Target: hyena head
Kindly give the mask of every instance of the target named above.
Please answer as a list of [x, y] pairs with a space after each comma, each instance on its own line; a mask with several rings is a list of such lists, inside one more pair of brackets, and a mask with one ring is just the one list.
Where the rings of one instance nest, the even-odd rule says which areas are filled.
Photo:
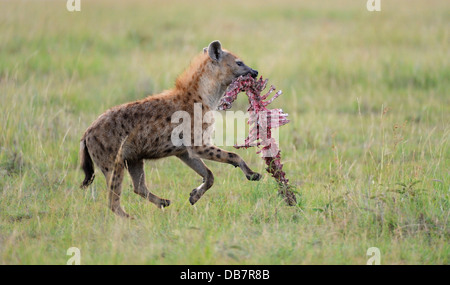
[[214, 41], [206, 48], [204, 48], [204, 53], [208, 53], [209, 57], [211, 58], [213, 71], [216, 77], [220, 80], [222, 84], [227, 85], [231, 84], [233, 80], [242, 75], [250, 74], [254, 78], [256, 78], [258, 74], [258, 71], [253, 69], [248, 66], [244, 64], [242, 60], [232, 53], [226, 50], [223, 50], [219, 41]]

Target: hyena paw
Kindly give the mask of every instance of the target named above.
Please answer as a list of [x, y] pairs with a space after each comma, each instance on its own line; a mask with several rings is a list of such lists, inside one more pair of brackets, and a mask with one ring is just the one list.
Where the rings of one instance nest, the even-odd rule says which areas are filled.
[[191, 193], [190, 192], [190, 196], [189, 200], [191, 204], [192, 205], [193, 205], [200, 199], [203, 194], [200, 190], [196, 189], [193, 189]]
[[120, 207], [113, 207], [112, 210], [114, 213], [120, 217], [124, 218], [133, 219], [134, 219], [134, 217], [125, 212], [123, 208], [119, 206]]
[[254, 172], [253, 174], [247, 175], [246, 176], [248, 180], [253, 181], [259, 181], [261, 179], [262, 175], [258, 173]]
[[168, 206], [170, 205], [171, 201], [166, 199], [161, 199], [160, 203], [159, 204], [159, 208], [169, 207]]

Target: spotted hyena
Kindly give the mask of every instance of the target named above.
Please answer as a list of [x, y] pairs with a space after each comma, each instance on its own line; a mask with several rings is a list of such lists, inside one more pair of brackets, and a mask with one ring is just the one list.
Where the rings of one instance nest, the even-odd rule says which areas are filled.
[[[219, 41], [214, 41], [199, 55], [192, 61], [190, 66], [182, 75], [178, 77], [174, 88], [141, 100], [113, 107], [98, 117], [86, 131], [81, 139], [80, 148], [81, 166], [86, 176], [81, 187], [87, 187], [94, 180], [94, 163], [99, 167], [105, 176], [109, 193], [109, 206], [113, 212], [120, 216], [129, 217], [120, 204], [120, 200], [124, 169], [127, 169], [131, 176], [135, 193], [147, 199], [159, 207], [169, 206], [170, 202], [155, 195], [148, 190], [145, 182], [144, 165], [144, 159], [157, 159], [170, 156], [176, 156], [200, 175], [203, 179], [203, 183], [191, 192], [189, 200], [191, 204], [196, 203], [207, 190], [213, 185], [214, 179], [212, 173], [201, 159], [206, 159], [230, 164], [241, 169], [249, 180], [259, 180], [261, 175], [251, 170], [240, 156], [235, 153], [226, 151], [208, 143], [194, 144], [194, 139], [200, 135], [192, 132], [192, 143], [174, 144], [172, 138], [172, 132], [176, 126], [171, 122], [173, 114], [178, 111], [185, 111], [194, 119], [194, 105], [200, 103], [202, 115], [212, 110], [216, 110], [219, 102], [230, 83], [239, 76], [249, 74], [256, 78], [258, 72], [247, 66], [234, 54], [222, 48]], [[202, 129], [204, 130], [210, 125], [202, 123]]]

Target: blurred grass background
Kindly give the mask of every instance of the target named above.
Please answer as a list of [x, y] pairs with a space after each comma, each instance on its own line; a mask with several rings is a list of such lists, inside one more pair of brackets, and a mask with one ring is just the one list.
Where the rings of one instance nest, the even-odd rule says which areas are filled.
[[[368, 247], [380, 247], [382, 264], [449, 264], [449, 139], [450, 107], [449, 84], [450, 72], [448, 55], [450, 7], [447, 1], [382, 1], [382, 12], [367, 12], [365, 1], [96, 1], [81, 1], [81, 12], [67, 12], [66, 1], [0, 1], [0, 264], [66, 264], [68, 247], [80, 247], [81, 264], [366, 264]], [[279, 197], [272, 179], [267, 175], [258, 183], [248, 182], [239, 170], [226, 165], [206, 162], [215, 174], [215, 184], [194, 207], [187, 202], [190, 191], [201, 183], [201, 178], [175, 158], [146, 162], [147, 182], [152, 193], [172, 200], [172, 205], [162, 212], [133, 193], [129, 177], [125, 177], [123, 203], [128, 212], [138, 219], [131, 221], [115, 218], [108, 208], [104, 177], [99, 174], [89, 190], [78, 189], [83, 178], [78, 166], [79, 139], [91, 122], [111, 106], [138, 99], [172, 87], [175, 79], [189, 64], [190, 60], [212, 41], [217, 39], [285, 93], [272, 104], [288, 113], [292, 122], [280, 129], [280, 146], [288, 178], [297, 189], [298, 207], [287, 207]], [[238, 151], [253, 169], [264, 172], [264, 165], [253, 149]], [[245, 110], [246, 98], [242, 94], [232, 110]]]

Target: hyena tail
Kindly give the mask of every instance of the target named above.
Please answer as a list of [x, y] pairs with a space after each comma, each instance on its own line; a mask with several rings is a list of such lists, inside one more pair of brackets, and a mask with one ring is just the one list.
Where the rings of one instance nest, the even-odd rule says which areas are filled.
[[81, 167], [83, 170], [85, 174], [85, 178], [80, 187], [85, 188], [89, 186], [93, 181], [95, 177], [94, 170], [94, 165], [90, 155], [87, 148], [85, 139], [82, 139], [80, 145], [80, 153]]

